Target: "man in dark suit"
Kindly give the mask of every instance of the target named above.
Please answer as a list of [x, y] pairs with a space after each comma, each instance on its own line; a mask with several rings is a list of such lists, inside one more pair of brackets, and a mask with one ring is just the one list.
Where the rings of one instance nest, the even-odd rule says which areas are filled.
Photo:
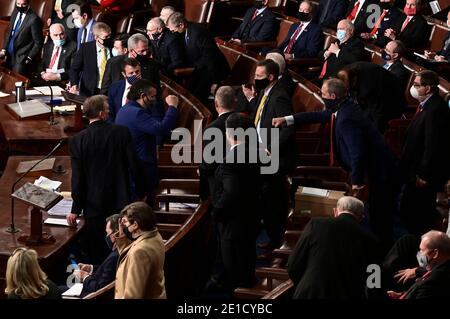
[[335, 27], [339, 21], [345, 17], [346, 9], [347, 11], [348, 1], [344, 0], [320, 0], [319, 5], [318, 12], [316, 18], [317, 22], [322, 26], [329, 27]]
[[428, 24], [425, 18], [420, 14], [421, 4], [421, 0], [407, 0], [404, 10], [406, 17], [403, 19], [401, 27], [399, 31], [394, 29], [390, 28], [385, 31], [385, 36], [392, 40], [401, 40], [407, 48], [428, 47], [429, 45], [429, 38], [431, 29]]
[[33, 11], [29, 5], [29, 0], [16, 0], [16, 6], [12, 14], [9, 27], [7, 31], [2, 50], [0, 52], [0, 60], [6, 60], [5, 66], [20, 74], [27, 76], [32, 72], [35, 65], [43, 44], [42, 28], [43, 26], [42, 21]]
[[139, 63], [136, 59], [130, 58], [126, 58], [123, 62], [123, 79], [112, 83], [108, 92], [109, 110], [109, 116], [108, 121], [114, 123], [117, 114], [120, 108], [127, 103], [127, 96], [132, 85], [136, 83], [141, 77], [141, 68]]
[[206, 28], [196, 23], [188, 22], [181, 13], [177, 12], [170, 16], [167, 25], [170, 30], [177, 35], [184, 44], [185, 48], [187, 63], [187, 67], [193, 67], [194, 71], [187, 86], [190, 92], [200, 99], [201, 101], [205, 102], [210, 94], [214, 84], [218, 84], [226, 78], [230, 71], [230, 68], [226, 59], [216, 44], [214, 39]]
[[288, 261], [288, 270], [289, 276], [296, 287], [293, 297], [295, 299], [318, 299], [343, 300], [366, 299], [367, 279], [369, 274], [367, 270], [369, 265], [378, 264], [377, 247], [377, 240], [373, 235], [362, 228], [359, 224], [363, 217], [364, 205], [361, 201], [353, 197], [341, 197], [337, 203], [337, 208], [333, 210], [335, 218], [314, 218], [307, 224]]
[[346, 19], [353, 23], [355, 27], [355, 34], [358, 35], [362, 33], [370, 32], [371, 30], [368, 25], [369, 24], [370, 18], [374, 11], [373, 12], [372, 6], [378, 1], [374, 0], [351, 0], [348, 5], [347, 10], [345, 15]]
[[47, 21], [47, 26], [50, 26], [52, 24], [59, 23], [63, 25], [66, 31], [66, 34], [72, 42], [76, 43], [78, 30], [77, 28], [73, 28], [73, 24], [69, 27], [67, 22], [72, 20], [68, 19], [71, 16], [73, 8], [73, 4], [75, 4], [76, 0], [53, 0], [53, 8], [51, 16]]
[[366, 116], [371, 120], [382, 134], [388, 127], [388, 122], [392, 119], [398, 119], [406, 108], [405, 90], [400, 87], [400, 83], [396, 76], [379, 65], [368, 62], [356, 62], [346, 66], [338, 73], [338, 77], [345, 82], [350, 94], [357, 102]]
[[299, 7], [298, 18], [301, 23], [294, 23], [290, 28], [283, 42], [278, 46], [278, 50], [282, 51], [286, 60], [304, 58], [309, 58], [316, 57], [318, 53], [323, 47], [324, 37], [321, 28], [317, 23], [312, 21], [313, 17], [313, 9], [312, 4], [308, 1], [302, 1]]
[[253, 7], [247, 10], [245, 14], [242, 22], [232, 36], [231, 40], [240, 44], [249, 42], [268, 41], [276, 40], [278, 34], [279, 24], [274, 13], [267, 7], [269, 0], [256, 0]]
[[337, 28], [337, 34], [338, 42], [333, 42], [326, 50], [322, 50], [319, 54], [319, 57], [324, 59], [324, 63], [318, 79], [326, 79], [337, 74], [344, 66], [355, 62], [367, 60], [367, 55], [365, 51], [363, 42], [358, 38], [354, 36], [354, 27], [352, 23], [345, 19], [339, 22]]
[[448, 136], [450, 136], [450, 110], [447, 103], [439, 96], [439, 76], [433, 71], [422, 71], [416, 77], [410, 91], [412, 96], [420, 102], [417, 111], [406, 132], [401, 158], [401, 167], [405, 183], [400, 208], [410, 233], [419, 236], [429, 230], [434, 228], [435, 222], [438, 217], [435, 210], [437, 192], [441, 191], [445, 183], [450, 177], [450, 171], [448, 163], [450, 162], [450, 153], [448, 145]]
[[[219, 117], [209, 124], [205, 130], [205, 134], [215, 134], [212, 136], [216, 137], [220, 130], [222, 135], [223, 153], [221, 157], [220, 154], [211, 154], [215, 158], [204, 158], [199, 167], [200, 178], [201, 198], [206, 200], [214, 188], [214, 174], [219, 164], [225, 156], [226, 147], [225, 128], [225, 123], [228, 117], [233, 114], [236, 106], [236, 100], [233, 88], [227, 86], [223, 86], [216, 91], [215, 98], [215, 108]], [[216, 139], [211, 137], [211, 140], [205, 141], [205, 147]], [[215, 160], [220, 157], [219, 161]]]
[[330, 122], [332, 128], [330, 140], [330, 163], [332, 167], [337, 162], [342, 168], [351, 173], [352, 190], [357, 196], [364, 197], [368, 194], [368, 200], [370, 223], [373, 231], [381, 240], [385, 253], [392, 246], [393, 236], [393, 217], [397, 211], [397, 200], [400, 184], [397, 172], [397, 158], [385, 141], [383, 137], [370, 120], [365, 117], [360, 108], [347, 94], [347, 90], [343, 81], [339, 79], [331, 79], [324, 81], [321, 90], [326, 109], [320, 112], [305, 112], [282, 118], [274, 119], [273, 124], [277, 127], [285, 123], [298, 125], [305, 124]]
[[170, 77], [174, 77], [173, 73], [174, 69], [183, 67], [185, 64], [185, 54], [183, 45], [176, 36], [171, 33], [169, 29], [166, 28], [164, 22], [158, 17], [157, 17], [150, 20], [147, 25], [147, 34], [150, 39], [150, 48], [153, 59], [158, 62], [158, 65], [162, 73]]
[[32, 82], [34, 82], [33, 86], [62, 84], [61, 80], [66, 82], [69, 78], [69, 72], [71, 65], [73, 55], [76, 51], [76, 43], [71, 41], [66, 36], [64, 26], [58, 23], [50, 26], [49, 31], [51, 40], [44, 45], [42, 61], [38, 68], [40, 78]]
[[127, 96], [128, 103], [121, 108], [117, 114], [115, 123], [121, 125], [128, 127], [131, 133], [133, 141], [139, 157], [144, 164], [145, 174], [145, 178], [148, 186], [146, 191], [148, 204], [153, 206], [153, 192], [159, 181], [159, 177], [157, 163], [157, 149], [156, 151], [157, 136], [164, 136], [170, 133], [171, 130], [175, 128], [179, 114], [177, 109], [178, 103], [178, 98], [172, 95], [166, 96], [166, 102], [169, 107], [163, 119], [157, 120], [151, 115], [151, 110], [155, 105], [157, 93], [156, 89], [150, 81], [143, 79], [132, 85]]
[[362, 33], [360, 34], [361, 38], [366, 39], [373, 39], [376, 41], [373, 43], [379, 47], [384, 47], [387, 43], [391, 41], [386, 35], [385, 37], [385, 31], [388, 29], [393, 29], [396, 33], [400, 32], [401, 27], [403, 22], [405, 18], [405, 14], [394, 5], [395, 0], [380, 0], [380, 4], [381, 14], [370, 32]]
[[274, 61], [267, 59], [257, 63], [255, 73], [254, 88], [243, 88], [244, 94], [250, 102], [250, 108], [258, 134], [259, 140], [263, 145], [271, 154], [271, 164], [274, 168], [278, 162], [278, 166], [276, 172], [264, 175], [263, 195], [264, 205], [264, 210], [263, 214], [264, 226], [268, 234], [271, 248], [279, 247], [285, 230], [288, 210], [288, 200], [286, 190], [286, 175], [296, 166], [296, 155], [294, 135], [294, 128], [290, 127], [284, 127], [279, 130], [278, 139], [273, 140], [270, 130], [272, 127], [272, 119], [278, 117], [292, 114], [292, 107], [291, 98], [282, 85], [278, 82], [279, 72], [279, 67]]
[[[94, 264], [101, 264], [109, 252], [103, 234], [105, 227], [105, 217], [118, 212], [126, 205], [137, 199], [145, 198], [146, 189], [142, 165], [135, 151], [130, 134], [127, 128], [106, 123], [108, 116], [108, 104], [105, 96], [94, 96], [87, 99], [83, 106], [84, 115], [90, 120], [89, 126], [70, 140], [69, 146], [72, 168], [72, 194], [73, 202], [71, 212], [67, 217], [68, 225], [76, 225], [76, 219], [82, 212], [85, 219], [85, 230], [82, 240], [81, 248], [85, 251], [90, 262]], [[134, 190], [131, 186], [130, 176], [134, 178]]]
[[[429, 59], [433, 59], [436, 61], [445, 62], [443, 61], [449, 62], [450, 60], [450, 32], [447, 32], [447, 33], [443, 40], [442, 45], [442, 49], [436, 52], [431, 52], [427, 50], [426, 49], [425, 54]], [[450, 27], [450, 10], [447, 14], [447, 26]]]
[[111, 30], [109, 26], [101, 22], [97, 22], [93, 28], [94, 29], [95, 41], [83, 43], [80, 48], [75, 54], [73, 60], [70, 72], [70, 93], [79, 94], [88, 97], [99, 93], [102, 86], [102, 79], [105, 72], [107, 61], [112, 57], [111, 50], [113, 43], [111, 37]]
[[140, 63], [141, 69], [141, 77], [148, 80], [154, 84], [154, 86], [158, 88], [158, 95], [160, 95], [160, 88], [159, 90], [160, 83], [159, 68], [156, 61], [149, 57], [149, 53], [150, 53], [148, 40], [145, 35], [136, 33], [132, 35], [128, 40], [128, 54], [111, 58], [107, 63], [102, 81], [101, 94], [107, 95], [111, 84], [122, 79], [123, 79], [122, 71], [123, 63], [126, 58], [134, 58]]
[[115, 245], [115, 236], [113, 235], [119, 231], [119, 222], [120, 214], [115, 214], [106, 218], [106, 235], [105, 239], [108, 247], [111, 251], [101, 265], [97, 266], [90, 264], [84, 264], [82, 263], [78, 264], [80, 270], [75, 270], [74, 274], [83, 284], [83, 288], [80, 297], [83, 297], [104, 287], [114, 281], [116, 276], [116, 270], [119, 257], [118, 251]]
[[296, 88], [297, 84], [293, 79], [289, 71], [286, 67], [286, 61], [282, 54], [278, 52], [270, 52], [266, 54], [266, 59], [269, 59], [274, 61], [279, 67], [280, 74], [278, 79], [278, 83], [282, 86], [283, 86], [287, 93], [292, 97]]
[[402, 42], [398, 40], [393, 40], [395, 41], [390, 41], [382, 52], [382, 57], [385, 63], [382, 67], [389, 71], [396, 76], [400, 84], [399, 86], [401, 90], [405, 91], [409, 81], [411, 74], [404, 66], [401, 60], [405, 52], [405, 47]]
[[96, 23], [96, 21], [93, 17], [92, 9], [89, 3], [85, 1], [81, 0], [74, 3], [77, 5], [72, 12], [73, 23], [76, 28], [78, 28], [77, 39], [77, 49], [80, 49], [81, 44], [95, 40], [95, 34], [94, 36], [93, 28]]
[[[236, 287], [252, 287], [255, 282], [255, 264], [256, 260], [255, 245], [257, 233], [259, 229], [259, 222], [261, 187], [261, 177], [260, 166], [256, 160], [255, 164], [249, 160], [251, 152], [258, 153], [258, 145], [252, 145], [251, 141], [247, 143], [244, 135], [227, 132], [227, 139], [231, 146], [230, 151], [224, 159], [224, 163], [219, 165], [215, 173], [215, 183], [212, 191], [213, 215], [218, 225], [222, 260], [225, 274], [223, 284], [226, 290], [231, 294]], [[227, 118], [226, 123], [227, 130], [255, 130], [251, 119], [239, 113], [234, 113]]]
[[422, 237], [417, 258], [421, 267], [425, 267], [427, 271], [421, 278], [417, 279], [415, 283], [404, 293], [399, 293], [388, 290], [388, 295], [393, 299], [418, 299], [441, 300], [449, 300], [448, 288], [450, 284], [450, 238], [443, 232], [433, 230], [426, 233]]

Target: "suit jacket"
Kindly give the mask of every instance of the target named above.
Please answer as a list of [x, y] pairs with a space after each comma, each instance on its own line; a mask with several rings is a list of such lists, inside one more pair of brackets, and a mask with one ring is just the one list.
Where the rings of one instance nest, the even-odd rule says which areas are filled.
[[[359, 12], [356, 18], [353, 23], [355, 27], [355, 34], [358, 35], [362, 33], [369, 32], [370, 32], [372, 28], [367, 27], [367, 22], [371, 14], [373, 14], [373, 11], [368, 11], [368, 6], [371, 4], [377, 3], [379, 1], [371, 0], [366, 0], [363, 5], [359, 7]], [[345, 12], [344, 18], [348, 17], [352, 11], [357, 0], [351, 0], [348, 5], [346, 13]]]
[[[352, 37], [343, 43], [338, 43], [340, 50], [339, 55], [331, 54], [326, 61], [327, 61], [327, 66], [324, 78], [325, 79], [332, 76], [336, 76], [339, 71], [345, 66], [352, 63], [360, 61], [365, 61], [369, 58], [364, 48], [364, 43], [360, 39], [355, 37]], [[327, 50], [323, 49], [319, 54], [319, 57], [323, 59], [324, 57], [324, 52]]]
[[159, 68], [163, 74], [169, 76], [173, 76], [174, 69], [183, 67], [186, 62], [185, 54], [183, 45], [176, 36], [171, 33], [169, 29], [165, 28], [162, 34], [160, 39], [156, 40], [150, 40], [150, 49], [154, 60], [157, 61]]
[[356, 87], [351, 88], [351, 92], [358, 102], [363, 111], [368, 118], [375, 123], [376, 127], [383, 133], [388, 127], [388, 121], [392, 119], [399, 118], [407, 105], [405, 97], [404, 90], [401, 86], [396, 76], [379, 65], [368, 62], [357, 62], [351, 65], [355, 67], [357, 80]]
[[166, 299], [164, 271], [165, 250], [162, 238], [157, 229], [143, 232], [139, 237], [132, 242], [127, 237], [116, 237], [116, 245], [120, 253], [116, 276], [115, 289], [115, 299]]
[[399, 35], [404, 20], [406, 16], [400, 9], [393, 7], [388, 12], [385, 16], [378, 29], [376, 35], [376, 40], [374, 44], [382, 48], [384, 48], [387, 43], [392, 40], [384, 35], [385, 31], [390, 28], [394, 30]]
[[[123, 79], [122, 70], [122, 64], [125, 59], [128, 55], [122, 55], [113, 57], [107, 61], [103, 78], [102, 83], [101, 94], [107, 95], [110, 85], [115, 82]], [[147, 58], [145, 63], [141, 63], [141, 74], [142, 78], [151, 81], [155, 86], [159, 93], [160, 90], [160, 80], [159, 69], [158, 65], [156, 61], [150, 58]]]
[[419, 113], [411, 123], [407, 129], [403, 146], [401, 160], [401, 166], [406, 180], [412, 182], [416, 181], [416, 175], [429, 183], [432, 188], [438, 189], [449, 179], [450, 175], [448, 163], [450, 162], [450, 152], [448, 147], [444, 147], [448, 144], [448, 136], [450, 136], [450, 110], [447, 104], [438, 94], [434, 94], [424, 103], [423, 111]]
[[[239, 241], [241, 240], [252, 239], [254, 244], [258, 228], [258, 218], [260, 210], [259, 203], [260, 203], [261, 185], [260, 165], [257, 163], [238, 163], [237, 159], [239, 152], [248, 158], [249, 152], [258, 151], [256, 148], [252, 149], [247, 144], [240, 144], [231, 150], [224, 160], [224, 163], [220, 164], [215, 172], [215, 177], [214, 188], [212, 189], [213, 207], [213, 215], [216, 221], [222, 224], [221, 239]], [[233, 164], [231, 159], [235, 159]]]
[[[76, 44], [67, 38], [65, 44], [61, 47], [60, 51], [60, 55], [58, 63], [58, 69], [64, 69], [64, 72], [60, 74], [61, 76], [61, 80], [65, 81], [69, 79], [69, 71], [71, 67], [72, 58], [77, 49]], [[42, 61], [39, 67], [38, 73], [45, 72], [50, 64], [54, 47], [53, 41], [48, 41], [44, 46], [43, 50], [43, 54]]]
[[[21, 23], [20, 27], [17, 31], [17, 35], [14, 44], [14, 54], [11, 58], [11, 64], [22, 64], [29, 56], [32, 60], [36, 60], [41, 51], [43, 43], [43, 37], [42, 33], [43, 25], [42, 20], [35, 14], [31, 8], [27, 12], [25, 17]], [[3, 49], [8, 50], [8, 45], [12, 38], [11, 36], [18, 13], [17, 9], [14, 9], [10, 20], [10, 24], [6, 34], [6, 37], [3, 43]]]
[[[336, 118], [333, 135], [334, 141], [334, 153], [336, 158], [343, 169], [351, 172], [351, 182], [355, 185], [360, 185], [367, 184], [378, 187], [384, 185], [394, 174], [397, 168], [397, 158], [386, 143], [382, 135], [361, 111], [359, 106], [350, 98], [346, 98], [341, 103]], [[324, 123], [330, 121], [332, 112], [328, 109], [320, 112], [308, 112], [298, 113], [294, 115], [295, 124]]]
[[122, 100], [125, 89], [126, 84], [126, 80], [125, 79], [114, 82], [111, 86], [110, 86], [108, 91], [109, 113], [109, 121], [114, 124], [116, 116], [118, 112], [123, 105], [122, 104]]
[[345, 14], [347, 9], [348, 3], [346, 0], [328, 0], [324, 1], [319, 1], [319, 6], [318, 11], [315, 18], [318, 23], [322, 26], [327, 26], [336, 27], [337, 23], [341, 20], [345, 18]]
[[404, 66], [402, 62], [400, 60], [396, 60], [389, 68], [388, 71], [392, 72], [397, 78], [399, 81], [399, 86], [402, 91], [406, 90], [408, 85], [411, 74]]
[[[90, 28], [89, 32], [86, 37], [86, 42], [84, 42], [84, 43], [96, 40], [93, 34], [93, 26], [95, 25], [96, 21], [95, 19], [92, 19], [90, 23], [92, 24]], [[77, 38], [77, 49], [79, 49], [81, 45], [81, 43], [83, 32], [85, 28], [84, 26], [78, 29]]]
[[70, 79], [71, 85], [79, 84], [80, 94], [88, 97], [93, 95], [97, 93], [98, 84], [99, 78], [99, 72], [97, 62], [97, 52], [96, 41], [90, 41], [92, 42], [83, 43], [78, 51], [74, 55], [70, 72]]
[[[311, 21], [307, 26], [302, 32], [296, 41], [295, 41], [292, 54], [294, 59], [303, 58], [307, 58], [316, 57], [319, 51], [323, 48], [324, 42], [324, 36], [322, 32], [321, 27], [315, 22]], [[278, 50], [285, 52], [284, 51], [288, 45], [292, 36], [300, 24], [294, 23], [290, 28], [283, 42], [279, 45]]]
[[[206, 199], [210, 194], [214, 188], [214, 175], [216, 170], [219, 165], [219, 162], [208, 163], [203, 159], [199, 167], [200, 176], [200, 180], [201, 198]], [[235, 112], [228, 112], [221, 115], [215, 120], [209, 124], [205, 131], [206, 134], [208, 130], [217, 129], [221, 131], [223, 135], [221, 136], [223, 137], [222, 142], [224, 147], [223, 150], [222, 159], [225, 155], [226, 149], [226, 139], [225, 135], [226, 131], [225, 123], [229, 116]], [[208, 145], [211, 141], [204, 141], [204, 146]]]
[[[188, 22], [187, 33], [188, 42], [185, 46], [188, 65], [194, 67], [195, 69], [207, 72], [206, 76], [211, 76], [213, 81], [217, 83], [224, 79], [229, 74], [230, 70], [228, 63], [223, 54], [216, 44], [214, 39], [206, 28], [201, 25], [196, 23]], [[185, 41], [185, 34], [181, 34], [182, 41]]]
[[252, 17], [257, 9], [253, 7], [247, 10], [245, 14], [242, 22], [238, 28], [234, 33], [232, 37], [234, 38], [241, 39], [241, 43], [251, 42], [276, 40], [278, 33], [279, 27], [279, 23], [276, 19], [275, 15], [267, 6], [252, 22]]
[[404, 43], [407, 48], [429, 47], [429, 38], [431, 30], [425, 18], [422, 15], [418, 14], [413, 16], [403, 31], [396, 38]]
[[278, 82], [280, 85], [280, 86], [284, 88], [288, 94], [288, 95], [292, 97], [297, 86], [297, 84], [293, 79], [288, 69], [285, 69], [284, 73], [281, 76], [278, 80]]
[[136, 196], [143, 199], [146, 188], [142, 165], [134, 149], [129, 131], [126, 127], [113, 125], [103, 121], [97, 121], [92, 123], [84, 130], [72, 137], [69, 144], [69, 152], [71, 157], [72, 171], [72, 196], [73, 200], [72, 213], [79, 214], [83, 211], [85, 218], [107, 216], [119, 211], [134, 199], [130, 183], [130, 172], [134, 179]]
[[424, 275], [424, 277], [418, 279], [413, 286], [409, 289], [405, 295], [404, 299], [420, 299], [439, 300], [443, 299], [445, 300], [449, 300], [450, 296], [448, 293], [448, 288], [450, 285], [450, 261], [446, 261], [432, 269], [432, 271], [428, 274]]
[[450, 44], [447, 44], [447, 42], [450, 42], [450, 32], [447, 32], [447, 33], [443, 41], [442, 48], [441, 50], [436, 53], [439, 55], [443, 55], [448, 62], [450, 59]]
[[367, 266], [377, 261], [377, 239], [360, 226], [352, 215], [344, 213], [335, 218], [314, 218], [307, 224], [288, 261], [288, 274], [296, 287], [293, 297], [295, 299], [365, 299], [366, 280], [368, 276]]
[[[272, 141], [270, 131], [272, 127], [272, 118], [288, 116], [292, 114], [292, 107], [291, 98], [281, 84], [277, 81], [272, 88], [266, 100], [260, 119], [260, 127], [263, 128], [268, 129], [268, 133], [266, 137], [262, 138], [263, 145], [270, 151], [272, 148]], [[279, 171], [281, 174], [285, 174], [295, 167], [296, 163], [295, 134], [294, 128], [290, 127], [282, 127], [279, 131], [279, 140], [280, 164]], [[250, 108], [254, 116], [254, 118], [264, 92], [261, 92], [258, 97], [253, 99], [250, 103]]]
[[83, 282], [83, 289], [81, 295], [83, 296], [96, 291], [104, 287], [115, 280], [116, 274], [116, 270], [119, 257], [118, 251], [115, 247], [99, 267], [94, 271], [92, 275], [87, 277]]

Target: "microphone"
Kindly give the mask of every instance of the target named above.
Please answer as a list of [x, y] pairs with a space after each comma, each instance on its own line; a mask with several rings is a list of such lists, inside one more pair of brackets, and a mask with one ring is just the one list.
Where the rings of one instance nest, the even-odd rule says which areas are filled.
[[[67, 144], [68, 139], [64, 138], [58, 142], [58, 143], [46, 156], [38, 161], [33, 165], [16, 180], [13, 184], [11, 188], [11, 194], [13, 194], [15, 190], [15, 186], [34, 168], [43, 161], [47, 159], [57, 150], [64, 145]], [[21, 230], [15, 227], [14, 218], [15, 213], [14, 212], [14, 197], [11, 197], [11, 223], [9, 227], [7, 228], [6, 232], [11, 233], [16, 233], [20, 231]]]
[[50, 114], [49, 123], [51, 125], [56, 125], [58, 123], [54, 118], [54, 107], [53, 94], [53, 90], [51, 85], [49, 85], [51, 97], [50, 95], [50, 102], [49, 102], [51, 110]]

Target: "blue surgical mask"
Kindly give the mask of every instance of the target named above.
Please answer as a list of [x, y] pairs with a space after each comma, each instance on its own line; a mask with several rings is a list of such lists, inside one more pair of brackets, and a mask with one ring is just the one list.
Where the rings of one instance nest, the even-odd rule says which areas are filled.
[[[450, 109], [450, 98], [448, 102], [448, 106]], [[450, 205], [450, 202], [449, 203]]]
[[338, 31], [337, 29], [336, 35], [337, 39], [342, 43], [344, 39], [346, 36], [346, 30], [343, 30], [339, 29]]
[[112, 48], [112, 52], [111, 52], [114, 57], [120, 55], [117, 49], [116, 48]]
[[419, 266], [423, 268], [426, 268], [428, 264], [428, 260], [427, 256], [423, 254], [420, 252], [418, 252], [417, 255], [416, 255]]
[[54, 41], [53, 39], [54, 46], [59, 47], [63, 46], [65, 43], [65, 39], [55, 39]]

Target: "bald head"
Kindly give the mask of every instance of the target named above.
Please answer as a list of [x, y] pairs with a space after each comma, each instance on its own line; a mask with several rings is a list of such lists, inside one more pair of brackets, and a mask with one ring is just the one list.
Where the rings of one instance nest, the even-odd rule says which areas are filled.
[[165, 23], [164, 22], [161, 18], [157, 17], [155, 17], [150, 20], [147, 25], [147, 34], [151, 40], [157, 40], [163, 31], [165, 27]]

